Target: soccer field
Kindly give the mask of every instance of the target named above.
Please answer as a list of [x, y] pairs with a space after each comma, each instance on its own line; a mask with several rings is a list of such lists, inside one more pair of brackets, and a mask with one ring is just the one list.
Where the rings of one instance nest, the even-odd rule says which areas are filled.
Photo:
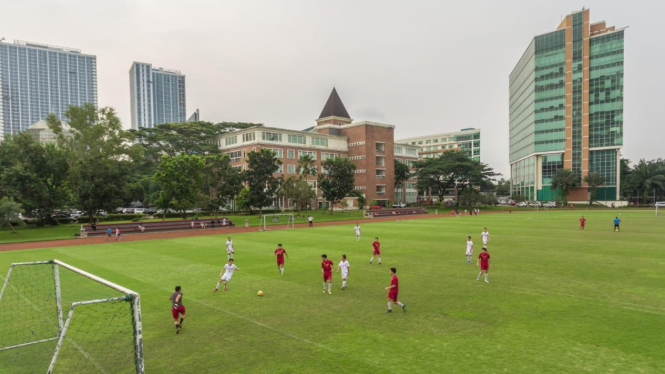
[[[665, 215], [655, 216], [653, 211], [621, 211], [621, 232], [613, 232], [612, 220], [617, 211], [562, 211], [486, 214], [475, 217], [443, 218], [376, 223], [362, 219], [362, 241], [356, 242], [352, 224], [302, 229], [233, 234], [237, 270], [228, 286], [229, 292], [212, 292], [226, 259], [225, 235], [55, 248], [0, 253], [0, 272], [3, 281], [10, 263], [56, 258], [140, 293], [142, 301], [146, 373], [632, 373], [665, 373]], [[346, 254], [351, 265], [347, 289], [343, 291], [339, 274], [333, 274], [333, 295], [323, 294], [320, 255], [324, 253], [337, 265], [342, 254]], [[175, 335], [168, 298], [176, 285], [182, 285], [187, 316], [182, 333]], [[485, 226], [491, 234], [488, 250], [491, 255], [490, 282], [477, 281], [476, 258], [482, 246], [480, 234]], [[392, 314], [385, 314], [389, 267], [397, 267], [400, 284], [399, 299], [408, 306], [406, 314], [396, 305]], [[368, 265], [373, 237], [380, 237], [384, 265]], [[279, 242], [288, 252], [284, 276], [278, 272], [273, 252]], [[465, 264], [466, 235], [471, 235], [475, 244], [473, 264]], [[580, 214], [587, 218], [586, 231], [578, 231]]]

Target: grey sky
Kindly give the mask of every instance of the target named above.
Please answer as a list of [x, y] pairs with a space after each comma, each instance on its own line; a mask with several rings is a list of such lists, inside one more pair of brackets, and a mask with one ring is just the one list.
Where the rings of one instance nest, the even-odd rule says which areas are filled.
[[482, 161], [508, 176], [508, 76], [534, 35], [555, 30], [562, 16], [583, 7], [591, 8], [591, 22], [606, 20], [608, 25], [631, 26], [626, 33], [624, 143], [623, 156], [631, 159], [664, 157], [665, 125], [662, 114], [665, 103], [665, 75], [662, 68], [665, 57], [665, 33], [661, 18], [665, 5], [662, 1], [447, 1], [246, 1], [159, 1], [1, 0], [0, 11], [4, 14], [0, 37], [73, 47], [97, 56], [99, 104], [116, 108], [126, 127], [130, 127], [129, 70], [133, 61], [151, 62], [158, 67], [181, 70], [187, 77], [187, 113], [199, 107], [204, 121], [259, 121], [269, 126], [301, 129], [313, 125], [334, 84], [353, 119], [395, 124], [397, 138], [476, 127], [483, 129]]

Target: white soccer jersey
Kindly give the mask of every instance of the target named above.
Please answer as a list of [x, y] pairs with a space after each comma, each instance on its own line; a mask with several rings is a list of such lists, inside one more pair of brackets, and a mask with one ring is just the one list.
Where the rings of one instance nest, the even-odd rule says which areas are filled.
[[235, 269], [237, 269], [237, 267], [234, 263], [233, 265], [225, 264], [224, 267], [225, 271], [224, 276], [232, 276]]
[[483, 231], [481, 234], [482, 239], [484, 243], [487, 243], [488, 239], [490, 235], [489, 232]]
[[467, 240], [467, 247], [466, 251], [467, 255], [471, 255], [472, 253], [473, 243], [470, 239], [468, 242]]
[[355, 232], [358, 237], [360, 234], [360, 227], [358, 226], [355, 227]]
[[341, 269], [342, 274], [344, 275], [348, 274], [349, 269], [350, 265], [348, 261], [340, 261], [339, 266]]
[[233, 252], [233, 242], [230, 240], [229, 239], [226, 243], [227, 252]]

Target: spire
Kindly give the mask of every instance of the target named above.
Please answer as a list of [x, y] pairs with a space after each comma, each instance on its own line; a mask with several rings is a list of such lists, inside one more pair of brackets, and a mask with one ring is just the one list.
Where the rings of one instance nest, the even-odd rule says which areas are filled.
[[333, 116], [338, 117], [351, 119], [335, 88], [334, 87], [319, 117], [320, 118], [324, 118]]

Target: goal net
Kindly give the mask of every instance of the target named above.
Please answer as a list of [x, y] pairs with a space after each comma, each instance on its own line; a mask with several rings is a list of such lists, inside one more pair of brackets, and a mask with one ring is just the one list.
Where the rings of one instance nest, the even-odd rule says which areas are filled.
[[11, 265], [0, 294], [0, 361], [3, 373], [144, 373], [140, 300], [139, 294], [57, 260], [39, 262], [17, 263]]
[[293, 214], [267, 214], [261, 216], [261, 221], [259, 231], [266, 231], [272, 229], [280, 229], [285, 228], [287, 229], [295, 227], [295, 219]]

